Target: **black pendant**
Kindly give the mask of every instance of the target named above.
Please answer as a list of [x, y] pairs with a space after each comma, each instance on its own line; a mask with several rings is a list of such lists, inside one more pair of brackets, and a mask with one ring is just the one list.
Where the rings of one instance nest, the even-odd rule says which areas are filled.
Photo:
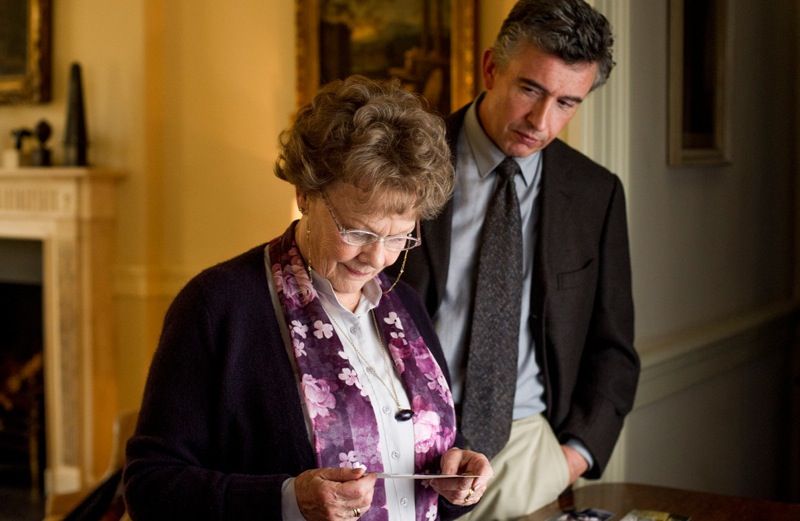
[[395, 419], [398, 421], [404, 422], [410, 420], [413, 416], [413, 411], [410, 409], [400, 409], [395, 415]]

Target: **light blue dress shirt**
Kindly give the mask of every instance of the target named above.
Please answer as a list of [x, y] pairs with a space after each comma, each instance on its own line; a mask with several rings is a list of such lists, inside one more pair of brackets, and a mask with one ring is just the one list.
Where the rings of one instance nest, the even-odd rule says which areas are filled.
[[[477, 102], [468, 109], [458, 141], [453, 205], [452, 238], [447, 281], [444, 296], [434, 320], [451, 374], [454, 400], [460, 404], [463, 390], [470, 326], [470, 311], [474, 296], [481, 235], [485, 215], [497, 181], [493, 171], [505, 159], [505, 154], [495, 146], [482, 129], [477, 116]], [[518, 371], [513, 415], [514, 419], [524, 418], [544, 411], [543, 389], [536, 360], [531, 315], [531, 296], [533, 276], [533, 258], [536, 239], [537, 221], [535, 205], [541, 184], [541, 152], [522, 158], [515, 158], [522, 171], [514, 180], [520, 207], [522, 228], [522, 253], [523, 281], [519, 338]]]

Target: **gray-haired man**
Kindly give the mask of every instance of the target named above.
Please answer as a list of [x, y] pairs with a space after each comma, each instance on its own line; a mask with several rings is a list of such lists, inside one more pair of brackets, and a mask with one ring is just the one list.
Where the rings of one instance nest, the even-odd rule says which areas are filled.
[[[482, 72], [486, 90], [475, 101], [448, 117], [448, 137], [455, 160], [456, 186], [452, 200], [436, 220], [422, 223], [423, 247], [411, 251], [406, 268], [407, 280], [419, 290], [436, 325], [452, 376], [454, 397], [460, 407], [461, 431], [472, 448], [491, 456], [496, 477], [471, 519], [510, 519], [530, 512], [551, 501], [579, 476], [600, 477], [634, 399], [640, 363], [633, 347], [633, 310], [627, 229], [623, 188], [617, 177], [555, 138], [589, 93], [606, 81], [614, 64], [611, 55], [612, 37], [607, 19], [581, 0], [519, 0], [505, 21], [493, 47], [483, 54]], [[502, 215], [493, 217], [492, 208], [508, 198]], [[500, 171], [513, 171], [501, 179]]]

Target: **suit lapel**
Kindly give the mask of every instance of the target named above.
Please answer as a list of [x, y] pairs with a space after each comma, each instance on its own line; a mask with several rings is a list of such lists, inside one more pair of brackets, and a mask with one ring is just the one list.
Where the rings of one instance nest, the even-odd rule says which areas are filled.
[[572, 176], [572, 166], [563, 153], [565, 145], [557, 139], [543, 150], [542, 165], [542, 188], [540, 196], [540, 223], [535, 256], [535, 279], [533, 308], [536, 315], [542, 317], [545, 309], [546, 298], [554, 277], [554, 245], [558, 245], [560, 239], [569, 227], [571, 206], [574, 189], [571, 182]]

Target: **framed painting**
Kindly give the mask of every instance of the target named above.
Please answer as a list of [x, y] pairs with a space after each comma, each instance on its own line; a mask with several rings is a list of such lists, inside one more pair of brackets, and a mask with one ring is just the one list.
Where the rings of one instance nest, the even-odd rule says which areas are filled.
[[302, 106], [313, 98], [320, 85], [357, 73], [375, 79], [396, 79], [406, 88], [420, 94], [427, 99], [432, 109], [445, 115], [471, 100], [476, 92], [477, 65], [476, 60], [476, 22], [477, 0], [410, 0], [399, 2], [388, 0], [296, 0], [297, 44], [297, 106]]
[[42, 103], [50, 100], [51, 84], [51, 0], [0, 0], [0, 103]]
[[727, 14], [727, 0], [669, 0], [669, 98], [668, 161], [671, 166], [716, 165], [728, 163], [727, 125], [728, 121], [726, 98], [729, 73], [729, 52]]

